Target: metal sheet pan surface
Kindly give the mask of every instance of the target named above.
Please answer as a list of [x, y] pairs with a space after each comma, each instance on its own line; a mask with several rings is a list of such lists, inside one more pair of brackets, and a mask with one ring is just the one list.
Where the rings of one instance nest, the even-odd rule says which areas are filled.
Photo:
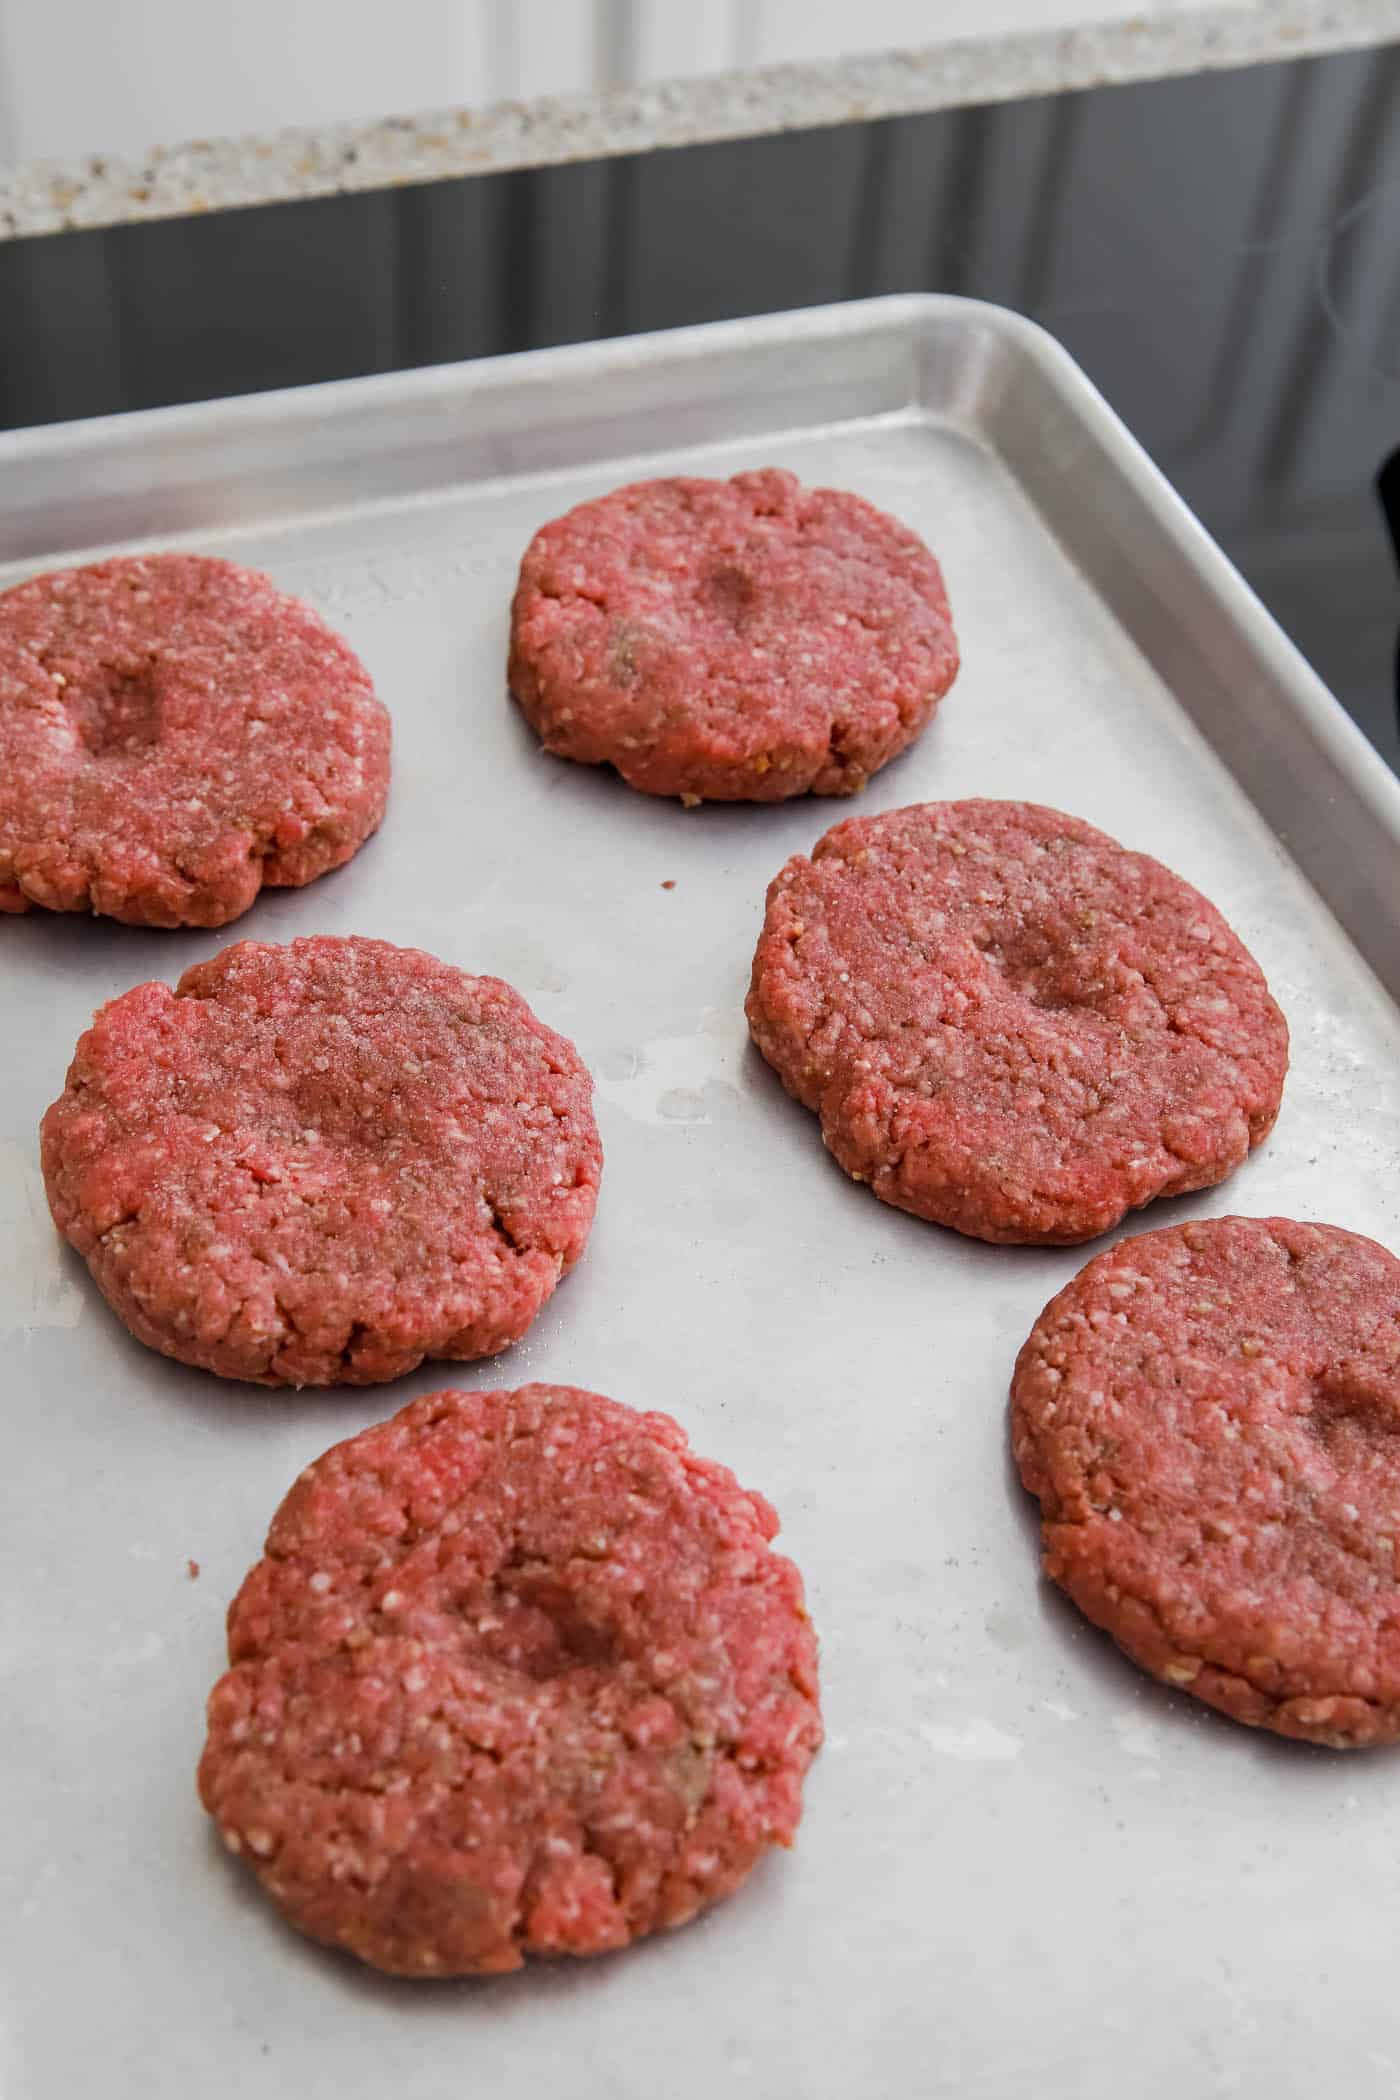
[[[261, 566], [321, 608], [364, 655], [396, 720], [396, 775], [384, 831], [345, 871], [296, 894], [269, 894], [228, 935], [148, 933], [38, 913], [0, 927], [6, 1077], [0, 1107], [6, 1606], [0, 1618], [0, 2090], [7, 2100], [491, 2093], [858, 2100], [857, 2096], [1394, 2093], [1400, 2085], [1393, 1951], [1400, 1935], [1400, 1762], [1298, 1749], [1231, 1725], [1145, 1680], [1038, 1581], [1035, 1525], [1007, 1458], [1004, 1397], [1015, 1351], [1042, 1304], [1091, 1251], [993, 1250], [896, 1214], [844, 1179], [746, 1040], [741, 1003], [767, 879], [850, 806], [678, 809], [542, 756], [503, 692], [507, 607], [519, 554], [541, 520], [636, 473], [776, 464], [865, 495], [922, 531], [944, 562], [966, 665], [930, 734], [868, 787], [861, 809], [971, 793], [1033, 798], [1074, 810], [1200, 884], [1259, 955], [1293, 1026], [1293, 1070], [1276, 1135], [1224, 1189], [1140, 1214], [1128, 1230], [1232, 1210], [1338, 1221], [1400, 1246], [1400, 791], [1060, 350], [1011, 315], [942, 298], [895, 301], [24, 436], [0, 442], [0, 581], [113, 544], [187, 544]], [[217, 1845], [192, 1795], [205, 1693], [222, 1664], [222, 1614], [293, 1474], [324, 1447], [436, 1385], [568, 1379], [677, 1414], [697, 1443], [775, 1500], [823, 1640], [828, 1745], [811, 1776], [801, 1843], [706, 1920], [621, 1956], [456, 1986], [395, 1984], [297, 1940]], [[272, 1396], [170, 1365], [128, 1340], [51, 1232], [37, 1170], [35, 1126], [96, 1003], [237, 939], [317, 931], [378, 934], [511, 979], [594, 1070], [608, 1166], [591, 1250], [520, 1347], [493, 1365], [431, 1369], [380, 1391]]]

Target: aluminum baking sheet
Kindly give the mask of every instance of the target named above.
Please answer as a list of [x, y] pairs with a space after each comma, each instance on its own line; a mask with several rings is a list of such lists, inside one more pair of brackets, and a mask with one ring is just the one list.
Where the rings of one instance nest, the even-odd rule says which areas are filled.
[[[0, 1108], [6, 1361], [0, 2088], [7, 2100], [499, 2093], [836, 2100], [939, 2095], [1393, 2094], [1400, 2085], [1400, 1756], [1338, 1757], [1251, 1734], [1148, 1682], [1038, 1582], [1034, 1518], [1008, 1463], [1004, 1395], [1017, 1344], [1085, 1252], [992, 1249], [896, 1214], [844, 1179], [746, 1040], [741, 1003], [767, 879], [850, 805], [680, 809], [541, 755], [503, 690], [508, 604], [518, 555], [541, 520], [634, 474], [779, 464], [885, 505], [924, 534], [944, 561], [966, 665], [930, 734], [869, 786], [861, 810], [970, 794], [1049, 800], [1168, 861], [1214, 898], [1262, 961], [1293, 1026], [1294, 1063], [1276, 1135], [1225, 1189], [1140, 1215], [1130, 1231], [1230, 1209], [1337, 1221], [1400, 1245], [1400, 791], [1061, 350], [1027, 324], [987, 307], [935, 298], [879, 303], [8, 438], [0, 447], [0, 581], [113, 544], [186, 544], [258, 565], [321, 608], [365, 657], [395, 718], [396, 774], [384, 831], [346, 870], [299, 893], [268, 894], [230, 935], [150, 933], [35, 913], [0, 928], [6, 1075]], [[775, 1499], [821, 1630], [828, 1743], [810, 1778], [801, 1843], [706, 1920], [618, 1957], [458, 1985], [393, 1983], [298, 1940], [218, 1847], [192, 1793], [204, 1695], [222, 1664], [222, 1613], [297, 1469], [330, 1443], [453, 1377], [466, 1384], [568, 1379], [677, 1414], [697, 1443]], [[35, 1126], [96, 1003], [243, 935], [376, 934], [512, 980], [594, 1070], [608, 1166], [591, 1249], [522, 1345], [497, 1364], [422, 1372], [386, 1390], [273, 1396], [170, 1365], [128, 1340], [49, 1228], [36, 1160]]]

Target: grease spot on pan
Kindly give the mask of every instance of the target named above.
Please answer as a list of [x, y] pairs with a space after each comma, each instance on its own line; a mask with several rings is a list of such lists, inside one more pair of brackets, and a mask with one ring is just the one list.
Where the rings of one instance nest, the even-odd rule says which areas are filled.
[[1008, 1762], [1019, 1756], [1022, 1746], [1020, 1740], [984, 1718], [976, 1717], [960, 1725], [925, 1722], [920, 1724], [919, 1732], [924, 1741], [937, 1753], [964, 1761], [981, 1762]]
[[1120, 1746], [1127, 1755], [1135, 1758], [1156, 1761], [1160, 1754], [1157, 1732], [1151, 1722], [1135, 1711], [1114, 1715], [1112, 1725]]
[[607, 1049], [594, 1063], [598, 1099], [647, 1124], [712, 1124], [729, 1113], [738, 1101], [736, 1080], [748, 1035], [742, 1017], [712, 1008], [702, 1011], [697, 1029], [689, 1033], [657, 1036], [632, 1049]]

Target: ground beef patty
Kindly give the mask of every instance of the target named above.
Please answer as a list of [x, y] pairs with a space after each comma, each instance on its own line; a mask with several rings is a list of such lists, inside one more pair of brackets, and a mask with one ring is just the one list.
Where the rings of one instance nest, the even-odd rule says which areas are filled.
[[723, 481], [681, 478], [635, 484], [577, 508], [541, 529], [524, 556], [513, 609], [509, 678], [512, 690], [547, 749], [588, 764], [611, 763], [633, 788], [686, 800], [776, 801], [801, 793], [850, 794], [921, 732], [956, 673], [958, 656], [939, 566], [915, 534], [853, 494], [805, 488], [789, 473], [769, 468]]
[[0, 910], [88, 911], [138, 924], [218, 926], [246, 911], [263, 884], [300, 886], [349, 859], [381, 821], [389, 777], [390, 723], [359, 660], [308, 606], [279, 592], [266, 577], [222, 561], [181, 553], [119, 559], [43, 575], [0, 595]]
[[1340, 1229], [1277, 1219], [1222, 1218], [1137, 1236], [1092, 1260], [1048, 1306], [1019, 1355], [1012, 1387], [1012, 1442], [1024, 1484], [1042, 1503], [1046, 1571], [1138, 1664], [1241, 1721], [1342, 1748], [1380, 1743], [1400, 1737], [1400, 1262], [1376, 1243]]
[[587, 1072], [572, 1045], [540, 1023], [512, 988], [385, 942], [317, 937], [281, 946], [242, 942], [186, 972], [176, 990], [147, 982], [104, 1007], [78, 1046], [63, 1093], [42, 1122], [42, 1160], [52, 1214], [129, 1330], [152, 1348], [222, 1375], [270, 1385], [368, 1384], [399, 1376], [427, 1357], [464, 1359], [494, 1353], [518, 1339], [586, 1243], [602, 1164]]
[[422, 1976], [512, 1969], [528, 1954], [593, 1954], [682, 1922], [736, 1889], [769, 1846], [793, 1842], [804, 1774], [820, 1740], [815, 1642], [797, 1569], [769, 1549], [778, 1519], [725, 1468], [694, 1456], [674, 1421], [571, 1388], [532, 1384], [516, 1392], [438, 1392], [327, 1453], [293, 1486], [229, 1615], [230, 1670], [212, 1692], [199, 1793], [224, 1835], [300, 1930], [390, 1972]]
[[840, 1163], [886, 1202], [992, 1242], [1075, 1242], [1107, 1230], [1135, 1205], [1221, 1181], [1268, 1132], [1277, 1114], [1287, 1060], [1287, 1028], [1256, 964], [1214, 908], [1162, 864], [1123, 848], [1082, 821], [1036, 805], [977, 800], [923, 805], [837, 825], [807, 857], [793, 857], [771, 885], [746, 1008], [753, 1037], [790, 1092], [820, 1116], [825, 1141]]

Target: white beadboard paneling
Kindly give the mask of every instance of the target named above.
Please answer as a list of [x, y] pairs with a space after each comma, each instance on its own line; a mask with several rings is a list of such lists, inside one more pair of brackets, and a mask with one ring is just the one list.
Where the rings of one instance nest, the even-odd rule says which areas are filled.
[[606, 49], [606, 0], [484, 0], [488, 41], [487, 95], [478, 99], [523, 100], [544, 96], [573, 94], [612, 84], [600, 64]]
[[759, 12], [756, 0], [694, 0], [694, 4], [677, 4], [677, 0], [641, 0], [635, 8], [634, 40], [638, 81], [684, 78], [726, 70], [749, 62], [750, 28]]
[[[385, 114], [498, 99], [490, 75], [489, 0], [410, 0], [391, 9], [348, 5], [343, 0], [93, 0], [0, 0], [0, 160], [8, 162], [88, 154], [136, 154], [155, 144], [190, 138], [369, 119]], [[572, 0], [591, 17], [594, 0]]]
[[351, 5], [345, 0], [0, 0], [0, 164], [98, 154], [139, 154], [154, 144], [333, 123], [703, 76], [732, 68], [847, 57], [1003, 32], [1093, 25], [1136, 13], [1152, 19], [1193, 13], [1206, 0], [1013, 0], [840, 0], [400, 0], [392, 8]]
[[[1150, 0], [1135, 9], [1130, 0], [976, 0], [975, 7], [966, 0], [861, 0], [857, 7], [848, 0], [749, 0], [744, 12], [751, 17], [751, 55], [743, 62], [764, 64], [843, 57], [854, 53], [925, 47], [965, 36], [1085, 25], [1135, 14], [1150, 18], [1182, 14], [1210, 4], [1210, 0]], [[1272, 0], [1253, 0], [1256, 6], [1267, 7]], [[664, 6], [667, 0], [648, 0], [652, 6]]]

